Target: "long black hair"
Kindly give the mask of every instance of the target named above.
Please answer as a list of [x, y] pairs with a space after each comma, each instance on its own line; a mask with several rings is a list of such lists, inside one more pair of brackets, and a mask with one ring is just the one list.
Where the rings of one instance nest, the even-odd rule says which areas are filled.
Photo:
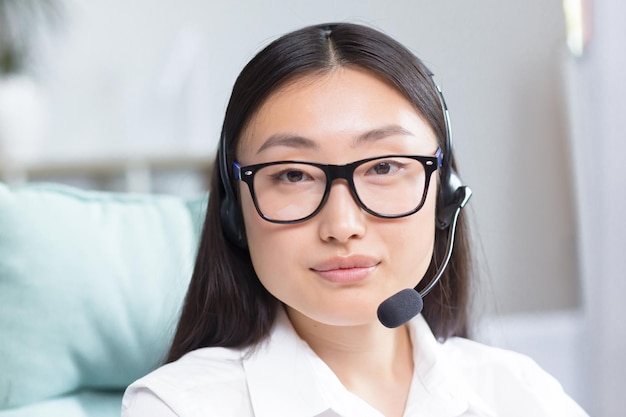
[[[386, 80], [405, 96], [431, 127], [438, 139], [440, 147], [446, 152], [446, 126], [439, 96], [428, 69], [413, 53], [392, 38], [374, 29], [357, 24], [341, 23], [310, 26], [284, 35], [267, 46], [246, 65], [235, 82], [223, 123], [222, 139], [228, 166], [232, 163], [236, 147], [243, 129], [268, 97], [287, 82], [299, 76], [327, 72], [339, 67], [351, 67], [364, 69]], [[203, 347], [244, 347], [254, 345], [264, 339], [271, 329], [280, 303], [261, 284], [255, 272], [247, 249], [237, 246], [225, 237], [220, 218], [220, 207], [226, 192], [220, 178], [219, 161], [216, 161], [211, 182], [210, 197], [194, 270], [167, 362], [176, 360], [189, 351]], [[465, 215], [461, 211], [456, 231], [456, 245], [449, 264], [439, 284], [426, 296], [422, 313], [438, 339], [468, 335], [469, 302], [471, 266]], [[433, 258], [426, 276], [433, 276], [444, 255], [447, 241], [447, 230], [436, 230]]]

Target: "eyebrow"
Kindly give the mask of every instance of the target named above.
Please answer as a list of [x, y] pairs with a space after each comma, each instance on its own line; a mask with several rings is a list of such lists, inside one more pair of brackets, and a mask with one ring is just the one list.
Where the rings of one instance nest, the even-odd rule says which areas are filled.
[[[277, 146], [284, 146], [293, 148], [308, 149], [319, 149], [317, 142], [303, 136], [287, 134], [274, 134], [269, 137], [261, 146], [256, 153], [258, 154], [269, 148]], [[392, 136], [400, 135], [407, 136], [414, 136], [411, 132], [399, 125], [390, 125], [370, 130], [359, 135], [354, 138], [352, 147], [365, 143], [369, 143]]]
[[374, 129], [363, 133], [355, 138], [353, 146], [358, 145], [369, 142], [374, 142], [378, 140], [386, 138], [390, 136], [414, 136], [411, 132], [399, 125], [390, 125]]
[[314, 141], [305, 137], [296, 135], [286, 134], [274, 134], [269, 137], [262, 145], [258, 150], [257, 153], [258, 154], [267, 149], [273, 147], [278, 146], [282, 146], [294, 148], [309, 149], [315, 149], [319, 148], [318, 144]]

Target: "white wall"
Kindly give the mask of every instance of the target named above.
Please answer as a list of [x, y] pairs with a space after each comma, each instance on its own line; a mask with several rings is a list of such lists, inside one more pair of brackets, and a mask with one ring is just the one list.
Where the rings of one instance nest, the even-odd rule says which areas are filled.
[[591, 415], [610, 417], [624, 416], [623, 391], [626, 386], [626, 326], [623, 321], [626, 314], [624, 299], [626, 292], [626, 259], [624, 252], [626, 245], [626, 165], [623, 158], [626, 153], [626, 136], [624, 122], [626, 103], [626, 50], [623, 43], [626, 38], [626, 3], [616, 0], [599, 0], [594, 2], [591, 38], [587, 52], [582, 59], [570, 59], [567, 64], [570, 125], [572, 133], [577, 193], [578, 228], [580, 232], [579, 247], [585, 310], [584, 342], [578, 359], [583, 366], [587, 390], [585, 400]]

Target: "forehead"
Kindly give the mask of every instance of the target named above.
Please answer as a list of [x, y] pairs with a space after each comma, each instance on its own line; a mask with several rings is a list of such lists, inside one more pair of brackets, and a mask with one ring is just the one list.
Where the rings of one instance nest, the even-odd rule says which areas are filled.
[[289, 81], [272, 93], [252, 116], [243, 130], [238, 146], [238, 154], [258, 151], [269, 137], [277, 134], [304, 137], [316, 142], [326, 139], [339, 140], [344, 137], [353, 137], [368, 131], [395, 126], [398, 131], [404, 129], [419, 137], [429, 137], [431, 143], [437, 143], [431, 127], [408, 99], [392, 84], [378, 75], [359, 68], [340, 67], [327, 72], [308, 74]]

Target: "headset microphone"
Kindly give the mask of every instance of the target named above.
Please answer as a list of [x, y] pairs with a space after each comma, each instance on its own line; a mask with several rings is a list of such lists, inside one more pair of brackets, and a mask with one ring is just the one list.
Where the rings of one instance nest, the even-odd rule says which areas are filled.
[[395, 328], [400, 326], [419, 314], [423, 308], [423, 301], [421, 296], [415, 289], [407, 288], [395, 294], [384, 301], [379, 306], [377, 312], [379, 321], [386, 327], [391, 328]]
[[415, 289], [410, 288], [404, 289], [383, 301], [379, 306], [377, 312], [379, 320], [383, 325], [389, 328], [396, 328], [407, 322], [420, 313], [423, 308], [423, 299], [439, 281], [448, 264], [453, 250], [455, 231], [459, 213], [469, 200], [472, 194], [471, 189], [467, 186], [462, 186], [457, 189], [456, 195], [457, 199], [456, 204], [456, 208], [453, 213], [448, 233], [448, 243], [445, 257], [443, 262], [429, 284], [420, 292]]

